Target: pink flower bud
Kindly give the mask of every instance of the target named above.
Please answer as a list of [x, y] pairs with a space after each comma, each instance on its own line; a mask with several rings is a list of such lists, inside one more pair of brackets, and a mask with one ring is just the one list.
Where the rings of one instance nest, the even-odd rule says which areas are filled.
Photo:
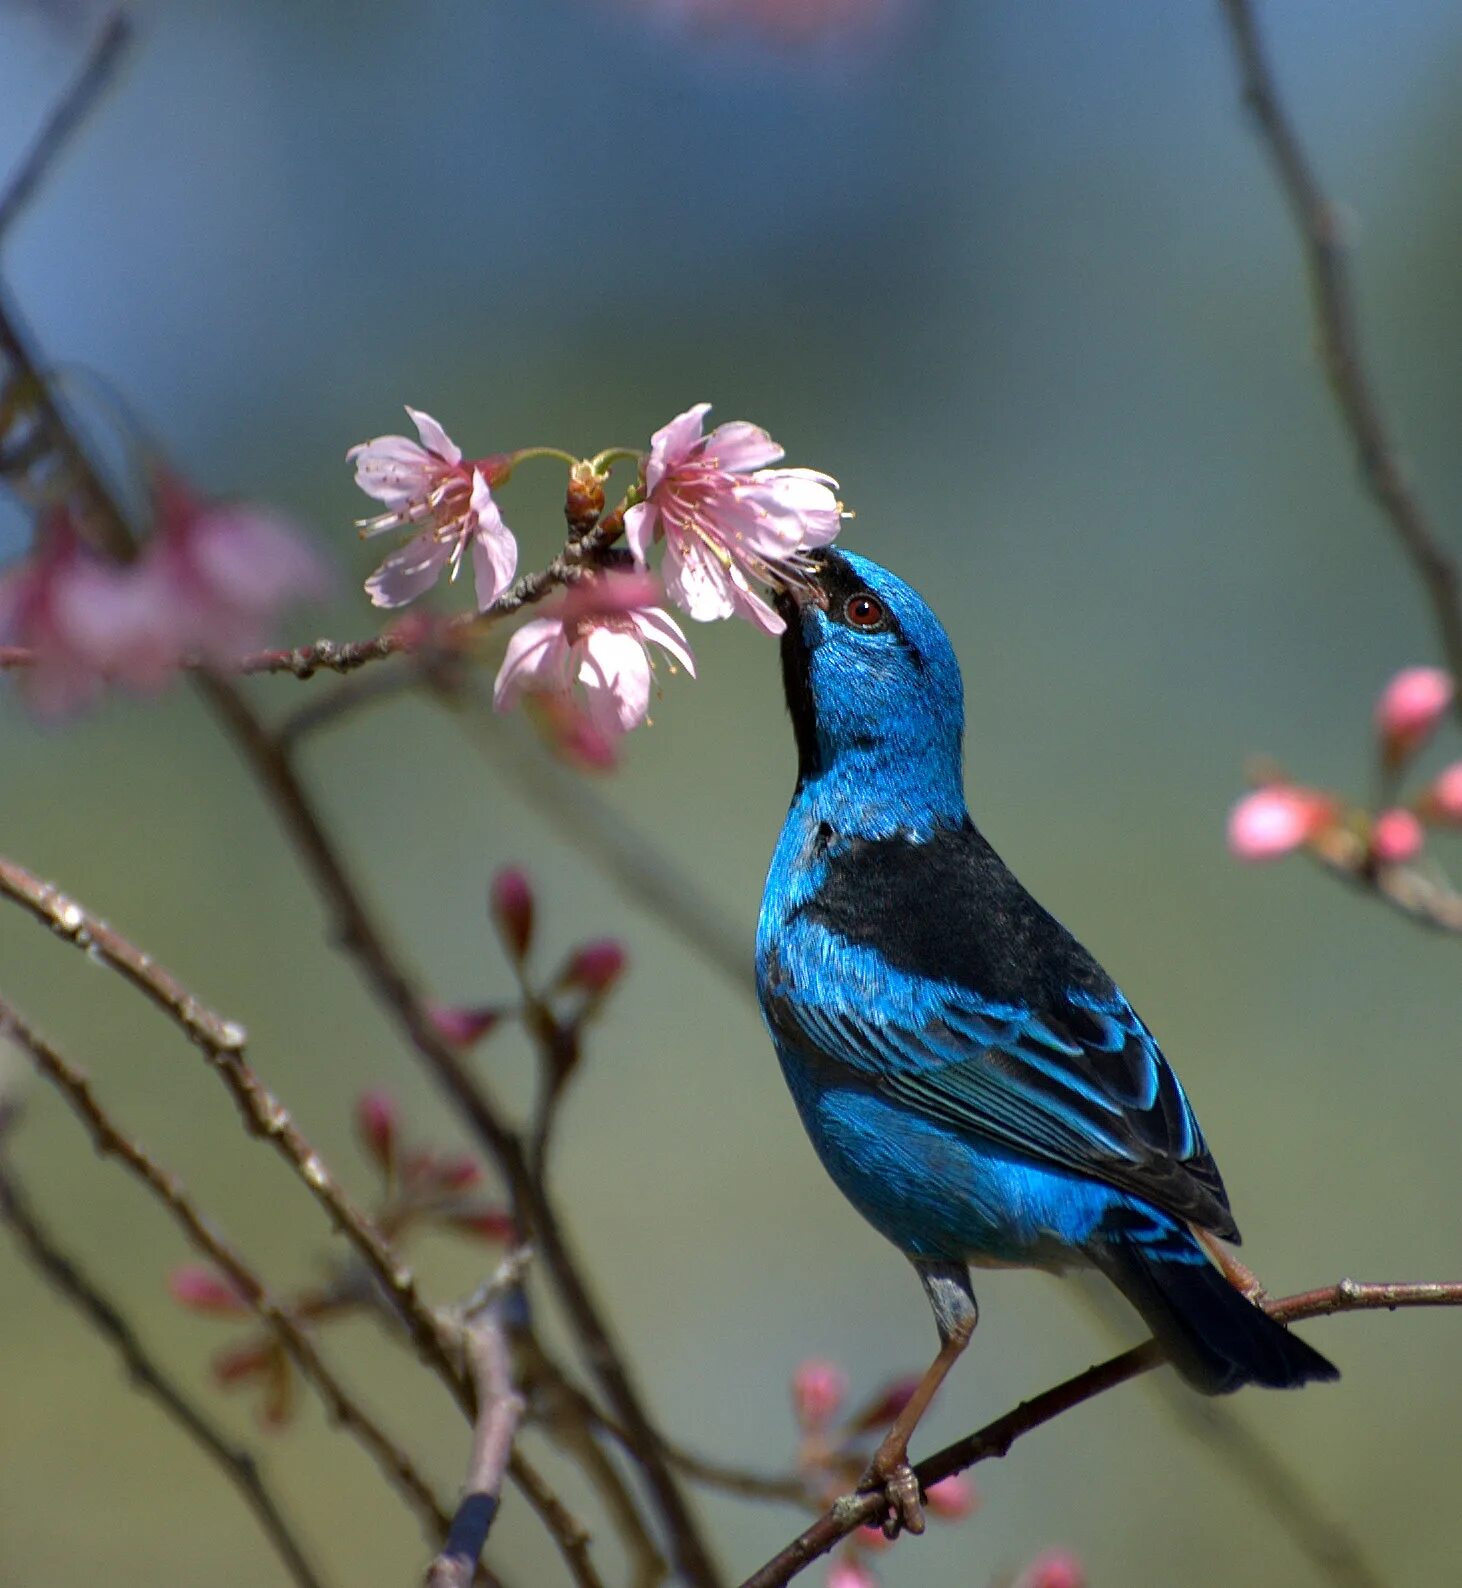
[[1384, 689], [1376, 708], [1375, 721], [1384, 760], [1391, 766], [1397, 765], [1412, 755], [1431, 734], [1452, 703], [1455, 686], [1449, 674], [1436, 667], [1413, 667], [1398, 672]]
[[1462, 825], [1462, 760], [1446, 768], [1435, 780], [1423, 796], [1422, 805], [1426, 815], [1436, 821], [1453, 825]]
[[880, 1553], [891, 1547], [893, 1541], [883, 1532], [881, 1523], [871, 1523], [862, 1525], [855, 1536], [859, 1547], [864, 1552]]
[[1377, 862], [1387, 865], [1403, 864], [1412, 860], [1420, 853], [1424, 843], [1424, 831], [1418, 818], [1412, 811], [1402, 808], [1392, 808], [1382, 812], [1375, 818], [1371, 832], [1370, 844], [1371, 854]]
[[444, 1217], [443, 1223], [463, 1234], [485, 1241], [500, 1242], [511, 1245], [518, 1239], [516, 1226], [510, 1215], [502, 1209], [486, 1208], [453, 1213]]
[[626, 965], [626, 955], [622, 946], [614, 940], [604, 939], [581, 945], [571, 956], [561, 976], [561, 985], [565, 988], [579, 988], [593, 996], [601, 996], [608, 992], [621, 975]]
[[1335, 817], [1334, 803], [1316, 791], [1294, 785], [1275, 783], [1260, 788], [1237, 802], [1230, 813], [1227, 829], [1228, 848], [1235, 857], [1248, 861], [1260, 861], [1280, 857], [1303, 845], [1332, 823]]
[[1087, 1577], [1083, 1566], [1075, 1554], [1064, 1549], [1053, 1549], [1044, 1552], [1033, 1560], [1018, 1577], [1012, 1588], [1085, 1588]]
[[440, 1161], [435, 1168], [434, 1176], [443, 1188], [452, 1191], [467, 1190], [479, 1184], [483, 1177], [482, 1166], [474, 1159], [464, 1155]]
[[279, 1349], [272, 1341], [261, 1344], [250, 1343], [246, 1345], [226, 1348], [215, 1356], [210, 1366], [214, 1380], [225, 1387], [272, 1369]]
[[854, 1556], [845, 1554], [835, 1558], [829, 1567], [825, 1579], [825, 1588], [876, 1588], [877, 1580], [871, 1570]]
[[189, 1264], [178, 1267], [169, 1274], [167, 1281], [169, 1293], [175, 1301], [193, 1311], [211, 1316], [238, 1316], [251, 1310], [245, 1297], [228, 1278], [209, 1267]]
[[373, 1089], [361, 1094], [356, 1103], [356, 1124], [358, 1133], [369, 1154], [381, 1167], [389, 1169], [394, 1161], [397, 1128], [399, 1120], [397, 1105], [389, 1093], [380, 1089]]
[[534, 900], [531, 886], [525, 874], [517, 868], [503, 868], [493, 879], [490, 890], [490, 909], [508, 953], [516, 963], [521, 963], [526, 956], [532, 937], [534, 917]]
[[790, 1385], [794, 1411], [800, 1424], [808, 1430], [823, 1427], [837, 1414], [847, 1389], [847, 1379], [842, 1369], [830, 1361], [815, 1358], [804, 1360], [795, 1371]]
[[446, 1041], [454, 1046], [471, 1047], [491, 1032], [504, 1016], [500, 1008], [489, 1006], [472, 1008], [450, 1005], [432, 1004], [427, 1007], [428, 1017], [437, 1033]]
[[926, 1496], [929, 1510], [945, 1520], [960, 1520], [973, 1514], [980, 1506], [980, 1497], [974, 1483], [962, 1473], [952, 1474], [929, 1487]]

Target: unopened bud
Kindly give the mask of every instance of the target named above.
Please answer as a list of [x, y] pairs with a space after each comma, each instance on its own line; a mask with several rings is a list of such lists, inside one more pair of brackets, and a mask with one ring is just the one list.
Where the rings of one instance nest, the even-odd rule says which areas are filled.
[[444, 1040], [456, 1046], [470, 1047], [488, 1035], [503, 1018], [503, 1011], [495, 1006], [469, 1007], [432, 1004], [428, 1006], [427, 1013], [433, 1027]]
[[1230, 813], [1227, 829], [1229, 851], [1240, 860], [1257, 861], [1278, 858], [1302, 846], [1334, 822], [1336, 814], [1335, 802], [1313, 790], [1294, 785], [1275, 783], [1258, 789], [1237, 802]]
[[1435, 821], [1451, 825], [1462, 826], [1462, 760], [1446, 768], [1433, 782], [1422, 797], [1421, 804], [1424, 814]]
[[795, 1371], [790, 1385], [795, 1414], [800, 1424], [808, 1430], [823, 1427], [835, 1417], [841, 1406], [847, 1389], [847, 1376], [838, 1365], [826, 1360], [813, 1358], [803, 1361]]
[[597, 523], [605, 507], [604, 476], [598, 473], [589, 461], [581, 461], [570, 470], [565, 502], [565, 514], [571, 539], [578, 539], [588, 533]]
[[1052, 1549], [1035, 1558], [1017, 1578], [1013, 1588], [1086, 1588], [1087, 1577], [1081, 1562], [1073, 1552], [1061, 1549]]
[[971, 1515], [979, 1508], [980, 1498], [974, 1483], [962, 1473], [955, 1473], [930, 1486], [925, 1493], [930, 1511], [946, 1520], [961, 1520]]
[[525, 874], [517, 868], [504, 868], [494, 877], [490, 889], [490, 909], [507, 951], [516, 963], [521, 963], [526, 957], [532, 938], [534, 918], [534, 899], [531, 886]]
[[560, 977], [560, 986], [565, 989], [576, 988], [596, 997], [606, 994], [623, 973], [626, 963], [626, 952], [616, 940], [602, 939], [582, 945], [573, 952]]
[[370, 1156], [383, 1168], [389, 1169], [394, 1161], [399, 1111], [393, 1098], [385, 1090], [373, 1089], [361, 1094], [356, 1103], [356, 1124], [358, 1133]]
[[1386, 865], [1404, 864], [1416, 858], [1424, 846], [1425, 836], [1421, 823], [1412, 811], [1402, 808], [1393, 808], [1381, 812], [1375, 819], [1371, 830], [1370, 845], [1371, 854], [1378, 863]]
[[1451, 705], [1455, 690], [1450, 674], [1436, 667], [1412, 667], [1398, 672], [1388, 683], [1377, 704], [1375, 718], [1383, 760], [1387, 766], [1396, 767], [1406, 760], [1427, 740]]
[[229, 1279], [207, 1266], [190, 1264], [178, 1267], [168, 1275], [167, 1287], [173, 1299], [190, 1310], [203, 1314], [217, 1316], [236, 1316], [250, 1312], [249, 1304], [240, 1290]]

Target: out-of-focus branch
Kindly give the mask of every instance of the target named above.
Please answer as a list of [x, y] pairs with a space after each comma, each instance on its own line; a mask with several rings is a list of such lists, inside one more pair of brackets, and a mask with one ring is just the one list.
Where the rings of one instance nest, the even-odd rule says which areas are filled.
[[33, 1030], [9, 1004], [0, 998], [0, 1036], [15, 1042], [46, 1080], [60, 1091], [90, 1134], [99, 1154], [114, 1157], [164, 1205], [192, 1244], [226, 1274], [240, 1294], [273, 1331], [320, 1396], [331, 1416], [367, 1450], [383, 1473], [412, 1505], [433, 1545], [444, 1535], [450, 1519], [405, 1452], [388, 1436], [333, 1373], [293, 1316], [273, 1298], [256, 1272], [204, 1216], [180, 1182], [112, 1121], [92, 1092], [87, 1076]]
[[[1220, 0], [1240, 74], [1244, 101], [1252, 114], [1299, 234], [1307, 268], [1318, 340], [1332, 394], [1353, 443], [1364, 484], [1385, 513], [1418, 574], [1429, 600], [1449, 672], [1462, 681], [1462, 583], [1455, 558], [1446, 550], [1403, 470], [1374, 392], [1363, 358], [1340, 218], [1321, 187], [1282, 100], [1259, 33], [1251, 0]], [[1462, 718], [1462, 689], [1458, 690], [1454, 708]]]
[[633, 1443], [634, 1453], [669, 1539], [676, 1567], [694, 1588], [714, 1588], [720, 1579], [689, 1507], [661, 1451], [660, 1438], [646, 1412], [622, 1354], [612, 1338], [571, 1251], [555, 1209], [540, 1182], [530, 1173], [523, 1143], [455, 1049], [438, 1033], [422, 1000], [371, 914], [283, 746], [270, 734], [237, 689], [226, 680], [203, 673], [198, 684], [254, 772], [295, 843], [332, 918], [339, 940], [398, 1024], [423, 1062], [505, 1175], [520, 1228], [533, 1239], [558, 1290], [590, 1370]]
[[161, 965], [73, 899], [11, 861], [0, 856], [0, 894], [20, 904], [58, 935], [113, 968], [183, 1029], [230, 1091], [248, 1131], [276, 1149], [356, 1250], [421, 1355], [445, 1383], [469, 1419], [474, 1413], [471, 1391], [433, 1313], [418, 1293], [415, 1279], [365, 1213], [354, 1205], [328, 1166], [299, 1129], [283, 1104], [265, 1087], [244, 1056], [246, 1033], [242, 1026], [216, 1015]]
[[142, 1345], [134, 1329], [116, 1306], [54, 1241], [38, 1219], [23, 1188], [0, 1154], [0, 1219], [9, 1226], [31, 1263], [117, 1352], [134, 1387], [155, 1399], [165, 1412], [219, 1468], [240, 1495], [298, 1588], [321, 1588], [322, 1583], [250, 1450], [237, 1446], [201, 1411]]
[[[983, 1460], [1005, 1456], [1017, 1439], [1092, 1398], [1160, 1365], [1166, 1359], [1156, 1341], [1150, 1340], [1068, 1379], [1025, 1402], [983, 1428], [946, 1447], [916, 1465], [915, 1473], [922, 1490]], [[1266, 1302], [1265, 1310], [1280, 1322], [1289, 1323], [1339, 1312], [1462, 1305], [1462, 1282], [1360, 1283], [1345, 1278], [1336, 1284]], [[881, 1488], [845, 1496], [742, 1584], [740, 1588], [781, 1588], [855, 1529], [878, 1520], [888, 1507]]]
[[1429, 874], [1415, 864], [1377, 865], [1359, 834], [1339, 826], [1317, 835], [1307, 850], [1324, 869], [1365, 892], [1370, 892], [1403, 915], [1420, 924], [1448, 934], [1462, 934], [1462, 895], [1438, 874]]
[[[499, 1507], [502, 1486], [525, 1404], [512, 1383], [509, 1352], [497, 1307], [489, 1306], [464, 1323], [463, 1340], [476, 1390], [478, 1408], [464, 1494], [456, 1510], [442, 1548], [425, 1573], [426, 1588], [471, 1588], [480, 1558]], [[599, 1582], [585, 1549], [573, 1556], [580, 1588], [599, 1588]]]
[[79, 74], [53, 109], [0, 198], [0, 246], [5, 242], [14, 222], [49, 173], [74, 132], [97, 105], [101, 97], [114, 80], [132, 35], [130, 21], [120, 10], [103, 22]]

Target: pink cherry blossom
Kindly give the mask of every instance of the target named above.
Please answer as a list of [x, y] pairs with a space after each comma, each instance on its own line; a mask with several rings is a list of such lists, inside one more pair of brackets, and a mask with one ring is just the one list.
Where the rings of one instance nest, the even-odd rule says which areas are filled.
[[847, 1374], [835, 1363], [824, 1359], [812, 1358], [800, 1363], [793, 1374], [791, 1385], [793, 1407], [799, 1423], [806, 1429], [822, 1428], [836, 1416], [843, 1402], [847, 1388]]
[[605, 734], [595, 726], [588, 713], [568, 695], [539, 693], [527, 696], [524, 706], [553, 752], [568, 764], [582, 771], [603, 772], [613, 770], [619, 759], [618, 734]]
[[1333, 801], [1313, 790], [1293, 785], [1276, 783], [1264, 786], [1238, 801], [1230, 813], [1227, 834], [1229, 851], [1239, 859], [1257, 861], [1278, 858], [1305, 844], [1334, 820]]
[[1431, 734], [1452, 704], [1456, 686], [1449, 674], [1436, 667], [1419, 666], [1403, 669], [1389, 681], [1378, 702], [1375, 715], [1376, 728], [1387, 764], [1396, 765], [1414, 753]]
[[1068, 1550], [1056, 1548], [1045, 1551], [1028, 1564], [1015, 1581], [1011, 1588], [1086, 1588], [1087, 1578], [1084, 1566], [1076, 1555]]
[[130, 575], [144, 596], [154, 603], [154, 622], [170, 628], [175, 652], [223, 665], [266, 643], [278, 612], [297, 601], [322, 599], [330, 585], [323, 565], [294, 526], [275, 513], [248, 503], [203, 500], [177, 475], [161, 470], [153, 481], [158, 526]]
[[350, 448], [346, 458], [356, 463], [356, 482], [363, 491], [386, 505], [385, 513], [359, 522], [364, 536], [407, 527], [420, 526], [413, 538], [386, 558], [364, 586], [376, 606], [397, 607], [412, 601], [433, 586], [446, 568], [454, 580], [470, 547], [477, 607], [485, 611], [510, 584], [517, 568], [518, 547], [493, 498], [490, 485], [506, 477], [509, 460], [498, 456], [467, 463], [459, 448], [431, 415], [406, 407], [417, 429], [420, 443], [398, 435], [383, 436]]
[[1378, 863], [1389, 865], [1404, 864], [1416, 858], [1424, 846], [1425, 832], [1418, 818], [1411, 810], [1397, 807], [1385, 810], [1376, 816], [1372, 826], [1370, 844], [1371, 853]]
[[1435, 820], [1455, 825], [1462, 825], [1462, 761], [1458, 761], [1445, 768], [1432, 783], [1423, 798], [1425, 813]]
[[834, 1558], [824, 1578], [825, 1588], [877, 1588], [877, 1579], [871, 1570], [854, 1554], [843, 1554]]
[[664, 576], [667, 592], [692, 618], [702, 622], [741, 615], [774, 635], [783, 631], [784, 622], [751, 586], [751, 579], [776, 586], [797, 580], [806, 551], [832, 542], [841, 527], [842, 512], [835, 493], [837, 482], [824, 474], [801, 468], [768, 469], [784, 452], [764, 431], [744, 421], [728, 422], [703, 435], [703, 421], [711, 405], [702, 402], [681, 414], [653, 435], [650, 454], [643, 464], [645, 498], [625, 513], [625, 539], [641, 568], [658, 533], [665, 538]]
[[971, 1515], [979, 1508], [980, 1498], [974, 1483], [964, 1473], [954, 1473], [928, 1487], [926, 1497], [930, 1511], [944, 1520], [961, 1520]]
[[527, 621], [510, 639], [495, 685], [493, 702], [499, 711], [508, 710], [528, 691], [564, 696], [577, 684], [582, 690], [590, 723], [603, 736], [622, 734], [645, 720], [650, 702], [653, 668], [648, 645], [657, 644], [694, 678], [694, 662], [682, 631], [663, 609], [651, 604], [658, 587], [643, 576], [621, 574], [586, 580], [571, 588], [554, 614]]

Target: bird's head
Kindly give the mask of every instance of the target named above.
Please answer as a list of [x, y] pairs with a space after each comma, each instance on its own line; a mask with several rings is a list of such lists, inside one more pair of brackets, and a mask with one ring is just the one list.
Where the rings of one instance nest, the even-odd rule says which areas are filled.
[[781, 641], [784, 681], [799, 752], [799, 788], [832, 777], [862, 784], [875, 777], [897, 802], [924, 801], [936, 818], [963, 814], [961, 762], [963, 695], [959, 666], [947, 635], [928, 605], [910, 586], [870, 559], [840, 549], [814, 553], [803, 581], [777, 598], [778, 609], [788, 625]]

